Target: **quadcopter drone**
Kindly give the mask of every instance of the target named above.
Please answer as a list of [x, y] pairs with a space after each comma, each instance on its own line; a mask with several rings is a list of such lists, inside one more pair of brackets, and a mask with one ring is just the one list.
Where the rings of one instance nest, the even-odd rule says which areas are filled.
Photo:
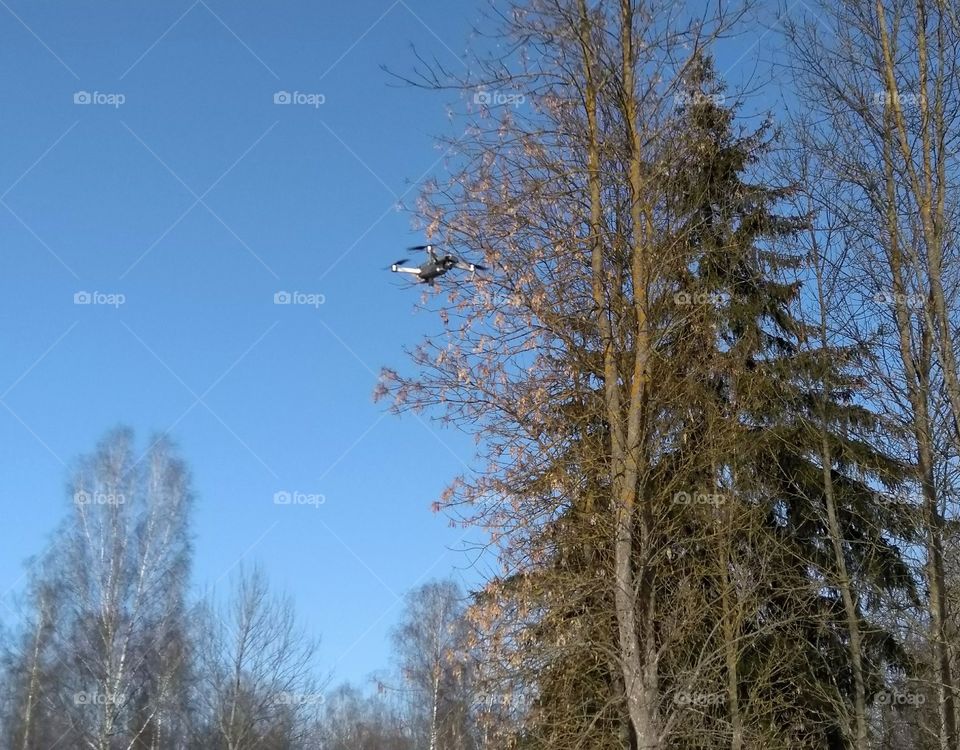
[[455, 268], [471, 272], [486, 270], [486, 267], [478, 264], [467, 263], [452, 255], [448, 254], [438, 256], [433, 244], [410, 246], [408, 250], [426, 251], [429, 260], [417, 267], [403, 265], [408, 259], [402, 259], [397, 261], [390, 266], [391, 272], [406, 273], [415, 275], [418, 281], [432, 285], [437, 278]]

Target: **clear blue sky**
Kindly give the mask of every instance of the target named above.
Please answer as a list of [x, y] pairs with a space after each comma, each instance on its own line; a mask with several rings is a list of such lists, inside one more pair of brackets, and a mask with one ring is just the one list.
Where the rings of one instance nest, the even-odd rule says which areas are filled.
[[[321, 661], [341, 678], [360, 679], [389, 660], [387, 633], [398, 612], [398, 595], [427, 578], [456, 574], [468, 560], [452, 551], [464, 534], [428, 508], [447, 482], [471, 460], [472, 440], [413, 417], [392, 418], [370, 400], [378, 369], [407, 363], [401, 349], [440, 325], [426, 314], [411, 313], [419, 292], [401, 288], [381, 267], [404, 254], [402, 247], [422, 240], [396, 203], [415, 199], [419, 182], [443, 169], [432, 136], [448, 128], [443, 98], [392, 85], [379, 65], [408, 70], [414, 61], [411, 44], [455, 70], [481, 3], [443, 0], [355, 0], [351, 2], [180, 0], [156, 3], [1, 0], [0, 10], [0, 336], [0, 513], [0, 620], [10, 622], [10, 601], [22, 587], [26, 557], [38, 553], [65, 511], [69, 465], [114, 425], [130, 424], [144, 443], [150, 431], [169, 432], [192, 467], [196, 490], [194, 583], [209, 587], [240, 561], [263, 563], [273, 582], [293, 595], [306, 626], [323, 637]], [[749, 72], [763, 48], [748, 46], [765, 32], [759, 27], [751, 39], [733, 43], [726, 59]], [[325, 495], [321, 508], [276, 506], [272, 496], [280, 489]], [[325, 296], [322, 307], [273, 305], [278, 290]], [[73, 304], [80, 291], [125, 295], [121, 306]], [[273, 103], [279, 90], [324, 97], [321, 105]]]
[[[141, 3], [113, 0], [85, 3], [10, 0], [0, 4], [0, 259], [0, 327], [4, 353], [0, 366], [0, 581], [6, 606], [23, 584], [24, 559], [42, 550], [49, 533], [66, 512], [67, 467], [117, 423], [133, 425], [144, 445], [149, 431], [169, 432], [192, 467], [197, 494], [195, 584], [211, 585], [238, 560], [263, 562], [273, 582], [291, 593], [306, 624], [323, 638], [321, 663], [342, 678], [361, 678], [388, 660], [387, 632], [398, 612], [395, 598], [422, 579], [450, 574], [465, 559], [447, 551], [463, 534], [429, 510], [445, 483], [471, 459], [472, 440], [414, 419], [388, 416], [370, 400], [378, 368], [405, 364], [402, 348], [440, 324], [411, 310], [419, 295], [379, 269], [423, 237], [411, 231], [410, 215], [395, 210], [399, 198], [415, 199], [417, 181], [441, 169], [431, 136], [448, 127], [442, 99], [391, 85], [379, 65], [412, 65], [411, 43], [455, 68], [476, 13], [469, 3], [442, 0], [234, 3], [212, 0]], [[321, 508], [276, 506], [272, 494], [283, 489], [325, 495]], [[323, 307], [275, 306], [274, 293], [283, 290], [325, 295]], [[273, 104], [278, 90], [323, 95], [321, 106]], [[123, 306], [73, 304], [78, 291], [125, 295]], [[74, 104], [77, 91], [104, 103]]]

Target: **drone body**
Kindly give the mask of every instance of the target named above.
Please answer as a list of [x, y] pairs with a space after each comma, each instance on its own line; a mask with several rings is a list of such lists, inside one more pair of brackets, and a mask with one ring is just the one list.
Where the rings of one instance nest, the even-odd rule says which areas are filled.
[[472, 272], [479, 270], [485, 270], [484, 266], [467, 263], [450, 254], [438, 256], [434, 245], [429, 244], [410, 247], [411, 250], [424, 250], [428, 256], [428, 261], [418, 266], [404, 266], [408, 259], [401, 259], [391, 265], [390, 271], [400, 273], [407, 273], [415, 276], [419, 282], [426, 283], [432, 285], [437, 278], [456, 268]]

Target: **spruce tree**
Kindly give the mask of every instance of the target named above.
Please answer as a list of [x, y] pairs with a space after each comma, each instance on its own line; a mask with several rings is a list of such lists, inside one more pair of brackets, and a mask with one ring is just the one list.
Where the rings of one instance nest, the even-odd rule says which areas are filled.
[[[669, 542], [693, 579], [715, 559], [714, 572], [699, 582], [704, 594], [703, 634], [725, 634], [728, 641], [717, 649], [733, 651], [723, 670], [726, 701], [716, 703], [716, 730], [731, 723], [745, 747], [772, 731], [788, 747], [845, 747], [845, 730], [837, 714], [838, 704], [851, 700], [851, 670], [844, 613], [837, 587], [837, 564], [830, 545], [820, 438], [827, 435], [843, 556], [858, 598], [858, 614], [867, 637], [863, 646], [871, 694], [881, 688], [884, 669], [904, 666], [899, 644], [869, 618], [882, 591], [913, 595], [913, 580], [895, 540], [912, 538], [909, 519], [883, 493], [907, 480], [909, 468], [869, 441], [879, 421], [864, 399], [859, 373], [864, 352], [853, 345], [820, 346], [814, 329], [798, 312], [804, 289], [801, 278], [804, 259], [789, 251], [789, 238], [803, 227], [807, 217], [785, 216], [776, 211], [791, 189], [747, 180], [746, 174], [761, 168], [772, 143], [769, 123], [749, 134], [734, 134], [736, 108], [726, 106], [710, 60], [704, 56], [691, 66], [679, 114], [677, 152], [686, 157], [670, 172], [665, 208], [674, 230], [666, 236], [670, 255], [678, 258], [674, 310], [667, 313], [659, 361], [664, 382], [673, 379], [684, 410], [676, 412], [675, 445], [666, 449], [657, 482], [693, 498], [697, 492], [715, 502], [670, 505], [686, 518], [684, 535]], [[676, 651], [687, 658], [692, 649]]]

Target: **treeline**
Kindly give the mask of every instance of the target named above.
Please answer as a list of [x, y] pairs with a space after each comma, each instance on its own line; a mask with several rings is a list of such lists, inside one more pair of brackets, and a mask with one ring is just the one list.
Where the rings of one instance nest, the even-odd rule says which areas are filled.
[[482, 657], [480, 722], [498, 737], [497, 748], [958, 748], [957, 473], [960, 442], [958, 191], [960, 21], [954, 4], [937, 0], [817, 0], [783, 9], [761, 45], [786, 61], [751, 92], [782, 100], [778, 116], [748, 116], [749, 97], [732, 94], [716, 71], [715, 50], [744, 32], [742, 62], [771, 6], [736, 3], [680, 4], [656, 0], [527, 0], [494, 14], [494, 43], [472, 57], [465, 78], [424, 60], [406, 82], [422, 88], [465, 91], [465, 135], [448, 141], [449, 175], [428, 187], [416, 212], [428, 237], [470, 258], [482, 254], [490, 272], [451, 282], [432, 301], [442, 330], [415, 349], [410, 372], [385, 369], [378, 393], [397, 411], [429, 409], [478, 436], [480, 470], [455, 478], [442, 499], [443, 509], [485, 529], [501, 567], [470, 607]]
[[189, 522], [192, 499], [188, 471], [166, 440], [156, 440], [146, 452], [138, 452], [131, 432], [119, 429], [106, 437], [92, 455], [81, 461], [69, 491], [69, 511], [44, 553], [30, 562], [19, 615], [0, 644], [0, 747], [10, 750], [308, 750], [418, 750], [422, 748], [478, 748], [478, 728], [473, 717], [476, 663], [464, 611], [465, 596], [450, 582], [428, 583], [410, 593], [394, 634], [395, 664], [372, 685], [331, 687], [318, 652], [318, 641], [298, 625], [292, 600], [272, 591], [261, 569], [238, 566], [226, 595], [190, 599], [191, 555]]

